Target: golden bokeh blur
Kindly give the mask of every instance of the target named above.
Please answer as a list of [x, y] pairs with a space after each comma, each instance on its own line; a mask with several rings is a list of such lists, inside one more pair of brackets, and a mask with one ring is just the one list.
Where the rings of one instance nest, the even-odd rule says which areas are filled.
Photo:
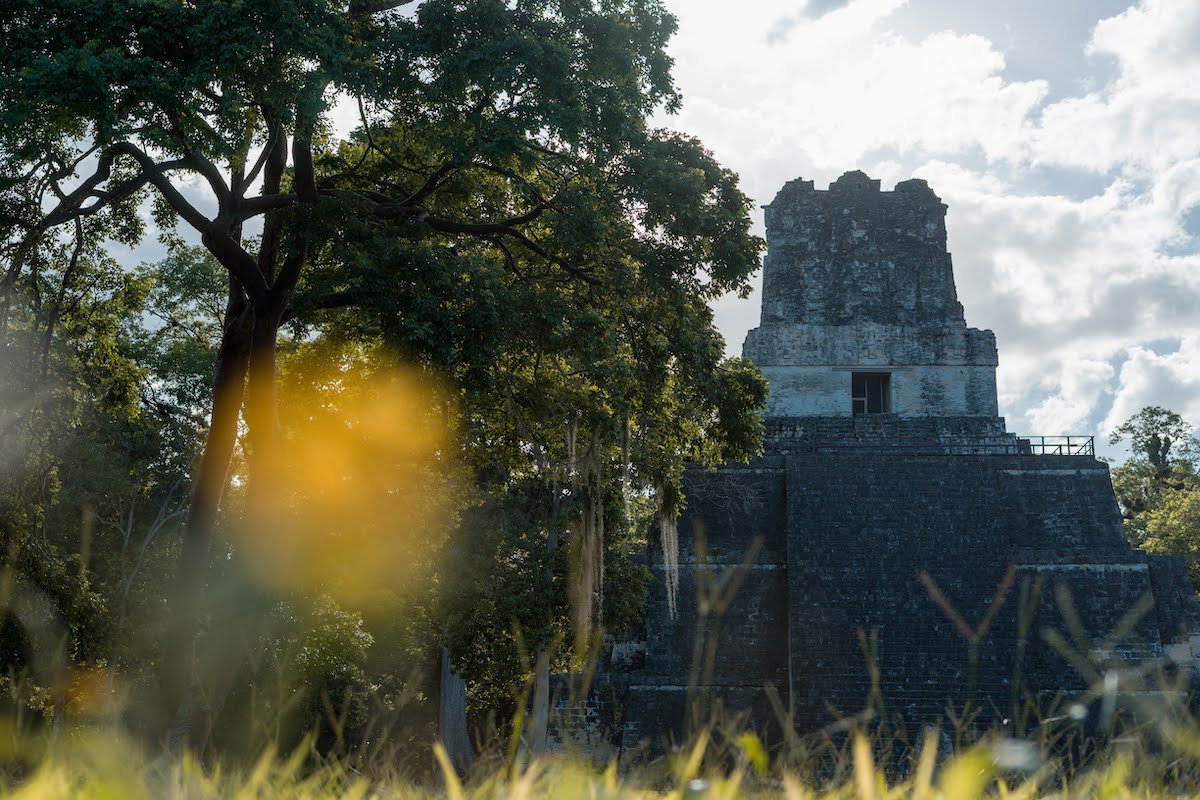
[[282, 591], [322, 591], [352, 603], [367, 601], [387, 587], [398, 587], [417, 577], [429, 562], [429, 554], [446, 531], [454, 484], [453, 465], [446, 452], [450, 441], [445, 399], [436, 383], [417, 371], [392, 364], [381, 368], [367, 353], [343, 353], [332, 370], [309, 369], [319, 360], [298, 355], [292, 369], [282, 373], [279, 411], [285, 437], [279, 473], [270, 477], [269, 490], [260, 495], [239, 534], [237, 544], [259, 580]]
[[75, 717], [91, 717], [98, 716], [121, 704], [121, 686], [113, 684], [108, 670], [100, 668], [81, 666], [71, 670], [65, 678], [65, 692], [68, 712]]

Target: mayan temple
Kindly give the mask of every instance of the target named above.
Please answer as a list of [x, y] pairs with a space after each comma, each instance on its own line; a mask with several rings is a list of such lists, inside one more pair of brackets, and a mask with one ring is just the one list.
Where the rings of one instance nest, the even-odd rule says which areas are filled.
[[[689, 695], [750, 712], [756, 722], [776, 718], [769, 693], [794, 710], [797, 730], [811, 731], [871, 706], [918, 728], [971, 701], [984, 711], [981, 721], [998, 721], [1028, 701], [1078, 694], [1087, 680], [1047, 642], [1046, 632], [1059, 631], [1067, 642], [1084, 642], [1080, 658], [1100, 665], [1152, 659], [1194, 670], [1200, 611], [1181, 560], [1148, 555], [1127, 545], [1106, 464], [1095, 458], [1089, 437], [1019, 438], [998, 415], [995, 336], [967, 326], [956, 292], [945, 228], [946, 207], [923, 180], [907, 180], [888, 192], [861, 172], [849, 172], [823, 191], [803, 179], [787, 183], [766, 210], [767, 240], [761, 322], [747, 337], [743, 353], [758, 365], [770, 383], [765, 454], [750, 464], [687, 472], [687, 509], [678, 522], [679, 564], [674, 615], [661, 548], [651, 547], [652, 584], [643, 647], [622, 645], [592, 696], [624, 748], [681, 732]], [[720, 579], [741, 579], [735, 594]], [[874, 669], [879, 694], [871, 700]]]

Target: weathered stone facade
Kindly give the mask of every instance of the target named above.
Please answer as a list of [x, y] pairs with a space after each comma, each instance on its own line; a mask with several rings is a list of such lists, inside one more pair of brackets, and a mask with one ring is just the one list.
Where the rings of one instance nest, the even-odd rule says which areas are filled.
[[[1155, 659], [1194, 670], [1200, 610], [1181, 561], [1143, 554], [1126, 543], [1106, 464], [1075, 448], [1053, 456], [1007, 431], [997, 412], [994, 335], [966, 327], [946, 249], [945, 206], [923, 181], [905, 181], [888, 193], [862, 173], [848, 173], [823, 192], [804, 181], [790, 181], [768, 208], [762, 319], [744, 347], [771, 383], [766, 452], [750, 465], [690, 470], [685, 478], [688, 507], [679, 522], [680, 570], [677, 618], [668, 613], [661, 556], [653, 552], [644, 658], [634, 670], [604, 676], [607, 717], [624, 749], [680, 733], [689, 691], [767, 722], [776, 718], [767, 686], [793, 711], [796, 728], [809, 731], [860, 711], [871, 702], [918, 728], [971, 701], [992, 721], [1009, 716], [1030, 699], [1082, 691], [1087, 679], [1046, 642], [1049, 630], [1083, 646], [1082, 658], [1104, 662]], [[721, 580], [739, 576], [742, 583], [727, 608], [720, 608]], [[852, 395], [870, 379], [882, 396], [860, 404]], [[972, 648], [967, 639], [991, 613], [990, 623]], [[1137, 617], [1126, 618], [1146, 597], [1154, 601]]]
[[967, 328], [954, 284], [950, 254], [946, 252], [945, 205], [921, 179], [901, 182], [893, 192], [880, 192], [879, 182], [852, 171], [823, 191], [815, 191], [811, 181], [788, 182], [765, 212], [770, 250], [765, 260], [761, 326], [749, 333], [742, 352], [759, 366], [772, 385], [767, 414], [774, 416], [850, 416], [851, 373], [885, 368], [891, 373], [891, 412], [904, 417], [967, 415], [997, 417], [995, 373], [997, 354], [993, 333]]

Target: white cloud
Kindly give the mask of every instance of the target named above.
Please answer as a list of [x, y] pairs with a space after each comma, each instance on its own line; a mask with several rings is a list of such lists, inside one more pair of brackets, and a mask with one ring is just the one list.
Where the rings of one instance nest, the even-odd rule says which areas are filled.
[[1029, 410], [1025, 416], [1034, 425], [1033, 430], [1075, 433], [1085, 430], [1089, 418], [1093, 413], [1101, 396], [1107, 392], [1115, 371], [1111, 364], [1104, 360], [1084, 359], [1065, 364], [1059, 373], [1060, 390]]
[[1115, 398], [1100, 426], [1101, 431], [1107, 433], [1144, 407], [1151, 405], [1164, 406], [1176, 411], [1192, 422], [1200, 421], [1200, 334], [1192, 333], [1183, 337], [1175, 351], [1160, 355], [1145, 347], [1137, 346], [1130, 348], [1127, 361], [1122, 366]]
[[1145, 0], [1117, 16], [1097, 22], [1086, 50], [1090, 55], [1117, 59], [1119, 76], [1103, 89], [1049, 106], [1042, 115], [1040, 129], [1032, 149], [1032, 157], [1038, 161], [1098, 170], [1155, 170], [1168, 168], [1177, 160], [1196, 156], [1195, 133], [1200, 103], [1200, 5], [1190, 0]]
[[1116, 16], [1099, 21], [1095, 27], [1087, 49], [1089, 53], [1110, 54], [1119, 58], [1121, 69], [1120, 85], [1165, 87], [1167, 94], [1177, 95], [1183, 93], [1200, 97], [1200, 86], [1191, 80], [1200, 64], [1200, 6], [1189, 0], [1144, 0]]
[[703, 133], [706, 141], [722, 155], [788, 153], [820, 169], [839, 173], [873, 150], [886, 147], [905, 152], [960, 155], [978, 147], [991, 158], [1010, 154], [1028, 134], [1031, 113], [1048, 93], [1045, 81], [1007, 82], [1002, 79], [1004, 56], [989, 40], [977, 35], [938, 31], [914, 43], [879, 26], [902, 2], [861, 0], [813, 20], [792, 17], [778, 44], [769, 44], [780, 26], [767, 15], [737, 13], [731, 6], [678, 9], [683, 19], [677, 48], [677, 75], [685, 96], [685, 108], [674, 125]]

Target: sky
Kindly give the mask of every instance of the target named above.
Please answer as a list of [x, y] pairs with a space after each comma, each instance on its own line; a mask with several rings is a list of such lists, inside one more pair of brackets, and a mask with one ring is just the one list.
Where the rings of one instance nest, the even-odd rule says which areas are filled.
[[[925, 178], [948, 206], [947, 227], [959, 294], [969, 326], [994, 330], [1000, 351], [999, 402], [1009, 430], [1027, 435], [1096, 434], [1098, 438], [1145, 406], [1161, 404], [1200, 424], [1200, 2], [1193, 0], [824, 0], [665, 0], [681, 25], [671, 48], [684, 105], [677, 115], [658, 117], [656, 124], [693, 134], [741, 178], [743, 190], [756, 202], [755, 225], [762, 234], [762, 209], [787, 180], [804, 176], [823, 188], [845, 171], [859, 168], [888, 188], [909, 177]], [[715, 305], [717, 322], [733, 355], [759, 318], [758, 274], [751, 299], [726, 298]]]

